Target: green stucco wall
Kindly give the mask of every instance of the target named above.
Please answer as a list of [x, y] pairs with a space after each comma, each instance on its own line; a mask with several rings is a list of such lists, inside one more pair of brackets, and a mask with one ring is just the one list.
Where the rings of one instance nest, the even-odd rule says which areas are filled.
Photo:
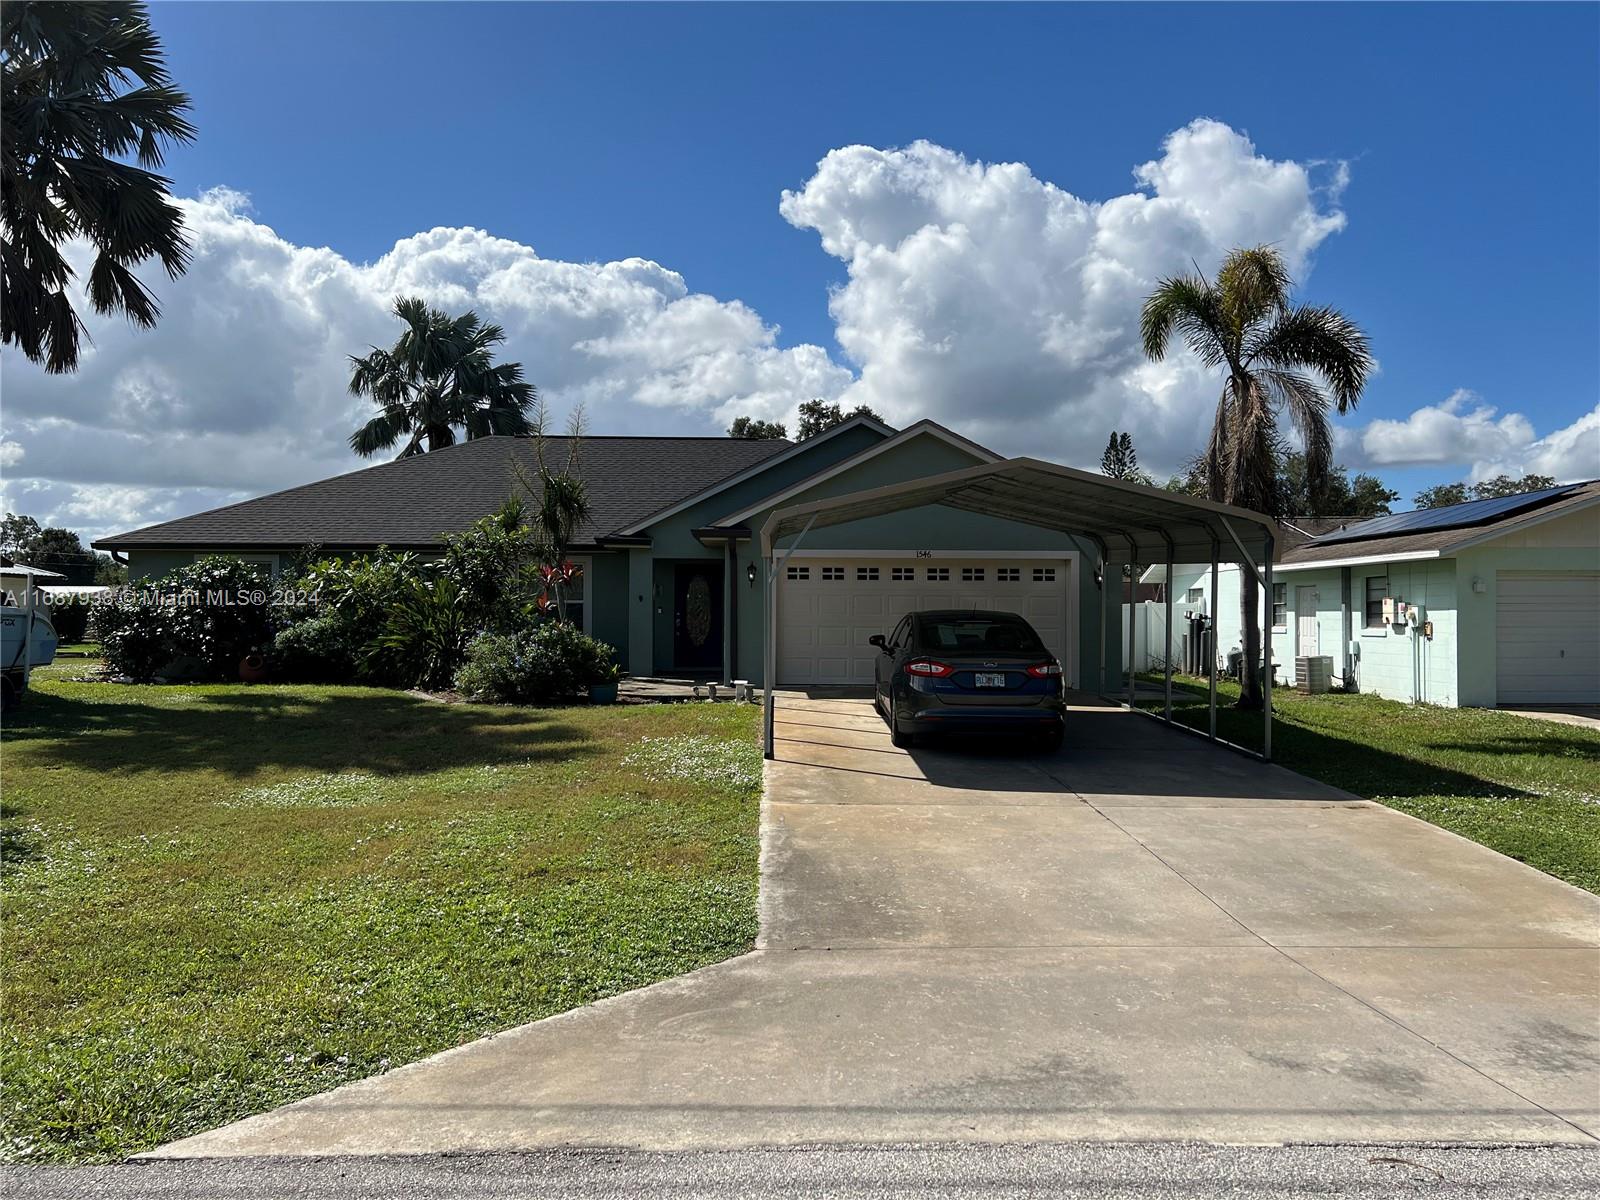
[[[917, 549], [980, 550], [1002, 556], [1008, 551], [1046, 551], [1068, 556], [1081, 548], [1065, 536], [1019, 523], [998, 520], [941, 506], [926, 507], [812, 531], [803, 542], [804, 549], [913, 550]], [[782, 502], [790, 505], [903, 482], [974, 465], [978, 460], [970, 453], [929, 434], [910, 440]], [[751, 555], [759, 553], [759, 542], [741, 545], [733, 582], [738, 591], [739, 654], [733, 675], [757, 683], [762, 680], [766, 595], [766, 563], [758, 563], [757, 581], [749, 583], [745, 570]], [[1094, 583], [1092, 562], [1081, 558], [1077, 574], [1079, 639], [1077, 661], [1082, 686], [1093, 688], [1099, 651], [1099, 593]], [[705, 520], [695, 520], [681, 531], [653, 530], [659, 555], [664, 547], [682, 546], [681, 534]], [[1113, 629], [1108, 644], [1108, 662], [1119, 662], [1121, 637]], [[757, 536], [771, 509], [752, 515], [748, 523]], [[723, 505], [717, 517], [736, 511], [738, 505]], [[670, 636], [670, 618], [659, 636]]]
[[[178, 567], [191, 564], [198, 558], [210, 553], [227, 554], [226, 550], [200, 552], [156, 550], [129, 550], [127, 554], [130, 581], [145, 580], [158, 580]], [[251, 558], [271, 558], [275, 574], [280, 555], [251, 554]]]

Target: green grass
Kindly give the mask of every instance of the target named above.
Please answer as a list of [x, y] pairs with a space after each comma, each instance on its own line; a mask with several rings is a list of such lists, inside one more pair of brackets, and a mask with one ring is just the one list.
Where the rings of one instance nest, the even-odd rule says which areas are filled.
[[7, 1158], [74, 1161], [119, 1157], [383, 1070], [480, 1036], [720, 960], [750, 948], [756, 932], [759, 763], [754, 707], [725, 705], [519, 709], [448, 706], [377, 689], [238, 685], [151, 687], [69, 682], [81, 662], [41, 669], [22, 709], [6, 716], [0, 934], [3, 938], [0, 1147]]
[[[1273, 760], [1299, 772], [1427, 820], [1592, 892], [1600, 892], [1600, 731], [1488, 710], [1415, 706], [1368, 695], [1303, 696], [1278, 687], [1274, 691]], [[1262, 720], [1259, 713], [1242, 713], [1230, 707], [1239, 694], [1235, 684], [1219, 684], [1218, 735], [1253, 750], [1261, 748]], [[1207, 727], [1207, 698], [1203, 682], [1186, 680], [1174, 683], [1174, 719], [1201, 730]], [[1139, 707], [1161, 711], [1162, 700], [1140, 697]]]
[[58, 644], [56, 651], [57, 655], [68, 655], [76, 657], [98, 657], [101, 653], [101, 649], [98, 643], [88, 642]]

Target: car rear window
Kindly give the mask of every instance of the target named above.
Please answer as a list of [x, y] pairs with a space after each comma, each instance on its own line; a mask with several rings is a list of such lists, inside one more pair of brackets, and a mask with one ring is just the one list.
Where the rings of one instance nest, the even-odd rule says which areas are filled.
[[975, 614], [971, 616], [935, 619], [923, 618], [920, 622], [920, 649], [952, 652], [1018, 652], [1023, 653], [1044, 652], [1044, 646], [1029, 625], [1013, 618], [998, 618]]

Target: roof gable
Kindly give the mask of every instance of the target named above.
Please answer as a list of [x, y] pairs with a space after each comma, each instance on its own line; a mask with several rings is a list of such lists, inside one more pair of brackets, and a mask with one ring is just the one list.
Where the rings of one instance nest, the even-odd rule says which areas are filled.
[[[714, 523], [721, 525], [738, 525], [783, 504], [841, 494], [864, 487], [874, 487], [973, 464], [999, 462], [999, 455], [925, 418], [876, 445], [730, 513]], [[938, 453], [918, 455], [919, 442], [938, 447]]]

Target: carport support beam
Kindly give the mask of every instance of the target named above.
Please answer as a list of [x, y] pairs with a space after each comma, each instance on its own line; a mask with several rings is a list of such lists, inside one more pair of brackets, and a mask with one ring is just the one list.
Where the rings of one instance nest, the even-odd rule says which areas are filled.
[[780, 557], [775, 546], [768, 558], [766, 609], [766, 626], [764, 642], [763, 685], [764, 692], [763, 715], [763, 752], [766, 759], [775, 758], [775, 733], [774, 688], [776, 665], [776, 646], [778, 613], [777, 594], [779, 574], [787, 559], [801, 543], [816, 519], [814, 512], [791, 545]]
[[1173, 673], [1172, 654], [1174, 606], [1173, 601], [1173, 576], [1174, 566], [1169, 538], [1168, 558], [1165, 565], [1166, 577], [1166, 593], [1165, 616], [1166, 620], [1165, 643], [1165, 719], [1169, 725], [1172, 721], [1173, 709]]
[[1136, 665], [1135, 654], [1136, 641], [1135, 632], [1135, 624], [1138, 570], [1136, 564], [1129, 562], [1128, 567], [1128, 580], [1129, 611], [1127, 627], [1127, 660], [1128, 664], [1127, 681], [1127, 706], [1131, 711], [1134, 707], [1136, 685], [1135, 680]]
[[1270, 762], [1272, 757], [1272, 686], [1274, 670], [1272, 647], [1272, 627], [1274, 538], [1269, 531], [1266, 536], [1263, 570], [1265, 610], [1268, 619], [1264, 623], [1263, 640], [1265, 648], [1262, 686], [1263, 694], [1264, 729], [1263, 738], [1263, 760]]
[[1209, 629], [1207, 633], [1206, 649], [1208, 654], [1209, 706], [1209, 738], [1215, 742], [1217, 735], [1217, 689], [1218, 655], [1217, 632], [1220, 545], [1218, 540], [1213, 536], [1210, 573]]

